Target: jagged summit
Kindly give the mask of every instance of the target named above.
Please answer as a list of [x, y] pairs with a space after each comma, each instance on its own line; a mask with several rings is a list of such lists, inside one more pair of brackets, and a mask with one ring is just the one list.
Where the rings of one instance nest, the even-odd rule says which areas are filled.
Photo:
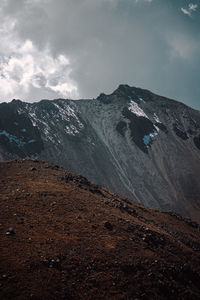
[[127, 98], [134, 98], [135, 101], [139, 101], [139, 98], [143, 96], [145, 99], [145, 101], [149, 101], [153, 94], [150, 91], [146, 90], [136, 87], [130, 86], [126, 84], [120, 84], [117, 89], [112, 92], [111, 94], [107, 95], [105, 93], [101, 93], [97, 98], [97, 99], [102, 100], [104, 100], [109, 97], [110, 98], [116, 96], [114, 97]]
[[141, 89], [142, 88], [133, 87], [135, 86], [130, 86], [126, 84], [120, 84], [118, 87], [111, 95], [126, 96], [133, 96], [145, 91], [150, 93], [150, 91]]
[[127, 95], [132, 93], [134, 91], [132, 90], [136, 88], [132, 87], [128, 86], [130, 85], [124, 84], [120, 84], [118, 87], [112, 94], [116, 94], [121, 93], [121, 95]]
[[53, 162], [85, 176], [89, 179], [115, 192], [152, 207], [172, 210], [200, 221], [200, 187], [198, 179], [200, 175], [200, 112], [180, 103], [152, 93], [146, 90], [121, 84], [111, 95], [101, 94], [97, 99], [76, 101], [61, 99], [49, 101], [44, 99], [38, 103], [13, 102], [0, 104], [0, 160], [6, 160], [16, 158], [37, 158]]

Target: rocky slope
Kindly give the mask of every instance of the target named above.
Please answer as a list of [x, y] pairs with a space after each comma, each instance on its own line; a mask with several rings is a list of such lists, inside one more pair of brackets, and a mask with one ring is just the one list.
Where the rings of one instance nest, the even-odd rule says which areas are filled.
[[46, 100], [31, 104], [15, 100], [7, 104], [3, 102], [0, 106], [0, 160], [29, 157], [42, 159], [58, 164], [85, 176], [89, 179], [117, 193], [128, 197], [140, 203], [159, 209], [168, 209], [190, 217], [200, 222], [200, 186], [199, 182], [200, 170], [200, 112], [192, 109], [181, 103], [154, 94], [149, 91], [122, 85], [110, 95], [101, 94], [97, 99], [76, 101], [60, 99], [50, 101]]
[[90, 182], [85, 178], [48, 163], [28, 160], [19, 160], [0, 163], [0, 272], [0, 299], [41, 299], [136, 299], [200, 299], [200, 239], [199, 232], [200, 228], [198, 224], [173, 213], [157, 211], [116, 195]]

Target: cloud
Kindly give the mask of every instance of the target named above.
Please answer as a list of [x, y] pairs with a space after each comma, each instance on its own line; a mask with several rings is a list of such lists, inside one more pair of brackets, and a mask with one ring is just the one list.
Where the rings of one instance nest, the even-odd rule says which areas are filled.
[[135, 0], [136, 3], [143, 2], [147, 2], [151, 3], [153, 1], [151, 0]]
[[191, 3], [189, 4], [187, 9], [185, 8], [181, 8], [181, 11], [185, 14], [191, 17], [192, 16], [192, 12], [195, 12], [197, 10], [198, 6], [197, 4], [193, 4]]
[[196, 10], [198, 6], [199, 5], [195, 4], [190, 3], [189, 6], [189, 10], [192, 11], [196, 11]]
[[170, 58], [174, 60], [178, 58], [181, 59], [186, 60], [190, 60], [194, 55], [195, 57], [197, 50], [198, 52], [198, 44], [191, 36], [187, 36], [179, 32], [174, 32], [169, 36], [168, 41], [171, 48], [170, 51]]
[[[101, 92], [110, 93], [121, 83], [125, 83], [149, 89], [160, 94], [179, 99], [197, 106], [199, 105], [199, 82], [200, 73], [199, 32], [200, 21], [197, 13], [195, 19], [186, 18], [180, 11], [183, 1], [164, 1], [128, 0], [19, 0], [1, 0], [0, 5], [0, 16], [1, 20], [0, 31], [0, 72], [1, 76], [0, 89], [0, 101], [18, 98], [30, 101], [46, 98], [70, 97], [75, 98], [94, 98]], [[190, 6], [184, 8], [193, 12], [196, 7]]]
[[78, 91], [77, 84], [70, 78], [71, 68], [69, 59], [65, 55], [60, 54], [55, 57], [53, 57], [48, 45], [43, 49], [38, 49], [31, 40], [22, 40], [13, 32], [17, 22], [7, 19], [0, 30], [0, 38], [2, 45], [0, 52], [0, 95], [2, 100], [8, 100], [13, 97], [26, 100], [30, 97], [29, 92], [39, 89], [41, 92], [41, 97], [44, 95], [51, 97], [59, 96], [71, 98], [78, 98]]

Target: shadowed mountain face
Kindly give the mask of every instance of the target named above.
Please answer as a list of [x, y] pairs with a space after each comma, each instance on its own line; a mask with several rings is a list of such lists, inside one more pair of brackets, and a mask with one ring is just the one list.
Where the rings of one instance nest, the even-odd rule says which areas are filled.
[[171, 210], [200, 221], [200, 186], [199, 182], [200, 170], [200, 113], [178, 102], [154, 94], [149, 91], [124, 85], [120, 85], [117, 90], [110, 95], [101, 94], [97, 99], [76, 101], [60, 99], [51, 101], [45, 100], [32, 104], [14, 100], [10, 103], [0, 105], [0, 160], [6, 160], [19, 157], [24, 158], [32, 157], [41, 159], [58, 164], [85, 176], [89, 179], [117, 193], [125, 196], [138, 202], [155, 208]]
[[199, 235], [200, 227], [197, 223], [173, 213], [157, 211], [116, 195], [106, 190], [82, 177], [57, 166], [44, 162], [25, 160], [0, 162], [0, 255], [1, 259], [0, 270], [0, 299], [14, 299], [18, 300], [37, 299], [85, 299], [89, 300], [98, 299], [114, 300], [131, 299], [161, 299], [165, 300], [200, 299], [200, 239]]

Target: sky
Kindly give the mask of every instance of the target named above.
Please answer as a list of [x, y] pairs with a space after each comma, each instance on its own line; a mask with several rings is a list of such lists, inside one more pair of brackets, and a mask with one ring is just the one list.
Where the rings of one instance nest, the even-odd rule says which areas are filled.
[[121, 84], [126, 84], [151, 90], [153, 92], [183, 102], [192, 107], [200, 110], [200, 0], [60, 0], [0, 0], [0, 102], [9, 101], [13, 99], [19, 99], [29, 102], [34, 102], [43, 99], [68, 98], [74, 99], [95, 98], [102, 92], [110, 94]]

